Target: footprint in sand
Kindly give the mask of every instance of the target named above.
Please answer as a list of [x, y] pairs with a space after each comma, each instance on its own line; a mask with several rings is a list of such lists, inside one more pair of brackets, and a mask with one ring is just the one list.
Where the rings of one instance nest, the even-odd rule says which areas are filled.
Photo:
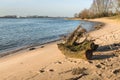
[[96, 65], [97, 68], [101, 68], [102, 66], [99, 64]]
[[41, 73], [44, 73], [45, 71], [46, 70], [42, 69], [38, 71]]
[[[44, 73], [45, 71], [46, 70], [42, 69], [38, 71], [41, 73]], [[54, 69], [49, 69], [49, 72], [54, 72]]]
[[50, 72], [54, 72], [54, 69], [49, 69]]
[[116, 69], [112, 72], [117, 75], [118, 74], [120, 74], [120, 69]]
[[91, 64], [94, 62], [91, 61], [87, 61]]

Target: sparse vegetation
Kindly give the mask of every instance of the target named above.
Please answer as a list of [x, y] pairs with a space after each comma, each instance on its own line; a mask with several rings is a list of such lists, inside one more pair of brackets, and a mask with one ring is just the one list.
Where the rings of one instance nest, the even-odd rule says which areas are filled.
[[107, 17], [110, 19], [116, 20], [120, 20], [120, 15], [115, 15], [117, 16]]

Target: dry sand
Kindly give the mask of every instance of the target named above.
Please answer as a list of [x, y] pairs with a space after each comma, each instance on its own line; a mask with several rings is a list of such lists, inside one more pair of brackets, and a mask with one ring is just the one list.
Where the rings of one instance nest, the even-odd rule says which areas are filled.
[[9, 55], [2, 58], [0, 58], [0, 80], [120, 80], [120, 49], [119, 51], [120, 43], [119, 45], [120, 39], [120, 25], [119, 21], [107, 19], [106, 18], [103, 18], [99, 19], [95, 19], [90, 21], [95, 21], [104, 22], [106, 25], [102, 29], [91, 32], [90, 35], [93, 39], [97, 39], [95, 41], [95, 43], [100, 45], [99, 49], [95, 52], [94, 53], [93, 59], [94, 60], [88, 61], [81, 59], [76, 59], [68, 58], [61, 54], [57, 47], [57, 42], [52, 43], [45, 45], [46, 46], [42, 48], [38, 48], [34, 50], [26, 50], [20, 51], [14, 54]]

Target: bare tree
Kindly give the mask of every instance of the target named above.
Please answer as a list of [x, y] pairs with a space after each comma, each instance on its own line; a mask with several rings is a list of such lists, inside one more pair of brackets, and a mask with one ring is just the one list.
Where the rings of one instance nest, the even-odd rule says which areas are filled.
[[120, 0], [93, 0], [93, 2], [90, 8], [89, 9], [85, 9], [79, 13], [79, 17], [82, 18], [92, 18], [101, 17], [105, 17], [115, 15], [117, 14], [115, 13], [120, 14]]
[[118, 6], [120, 9], [120, 0], [116, 0], [118, 1]]
[[118, 11], [120, 14], [120, 0], [117, 0], [118, 6]]
[[113, 0], [93, 0], [93, 4], [91, 6], [90, 10], [91, 10], [96, 14], [103, 14], [104, 15], [109, 12], [110, 7], [111, 5], [111, 1]]

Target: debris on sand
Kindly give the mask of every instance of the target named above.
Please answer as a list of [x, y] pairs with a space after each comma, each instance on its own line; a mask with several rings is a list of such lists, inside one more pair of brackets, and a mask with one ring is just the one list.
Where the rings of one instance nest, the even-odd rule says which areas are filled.
[[78, 26], [72, 34], [65, 38], [63, 42], [58, 44], [58, 47], [62, 52], [65, 56], [76, 58], [91, 59], [92, 59], [93, 51], [94, 51], [98, 48], [98, 44], [97, 46], [93, 41], [94, 40], [90, 40], [86, 39], [88, 38], [86, 35], [86, 30], [80, 26]]

